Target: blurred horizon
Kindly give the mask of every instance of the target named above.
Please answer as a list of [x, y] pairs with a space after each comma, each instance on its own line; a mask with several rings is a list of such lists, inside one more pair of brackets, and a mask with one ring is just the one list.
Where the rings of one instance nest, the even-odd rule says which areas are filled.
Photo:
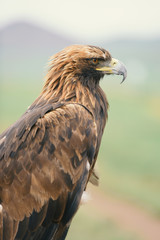
[[[0, 67], [2, 71], [7, 68], [7, 63], [12, 63], [10, 67], [15, 67], [16, 61], [20, 65], [21, 60], [31, 55], [33, 50], [34, 56], [36, 58], [38, 54], [43, 55], [41, 62], [43, 61], [42, 70], [46, 67], [50, 57], [58, 51], [65, 47], [69, 45], [76, 44], [84, 44], [95, 45], [106, 48], [111, 54], [113, 56], [117, 58], [120, 56], [126, 65], [130, 67], [133, 66], [140, 76], [138, 77], [136, 73], [129, 71], [134, 75], [134, 79], [131, 84], [140, 85], [145, 83], [144, 79], [148, 79], [147, 75], [151, 73], [156, 74], [153, 72], [158, 70], [159, 59], [158, 58], [158, 54], [160, 54], [160, 37], [156, 38], [145, 38], [143, 39], [139, 37], [132, 39], [132, 37], [124, 38], [126, 37], [113, 38], [112, 40], [104, 38], [99, 41], [97, 40], [79, 39], [75, 37], [74, 39], [65, 33], [54, 30], [50, 31], [42, 26], [34, 22], [21, 20], [11, 22], [7, 25], [0, 28], [0, 50], [1, 54], [0, 59], [1, 63]], [[149, 67], [150, 60], [154, 59], [153, 69]], [[154, 79], [153, 77], [154, 82], [156, 80], [156, 84], [159, 84], [159, 79]], [[12, 61], [15, 55], [18, 58], [15, 58], [15, 62]], [[152, 57], [152, 59], [148, 58]], [[16, 71], [16, 67], [14, 70]], [[43, 75], [45, 74], [43, 71]], [[129, 80], [129, 84], [131, 83]]]
[[11, 22], [22, 20], [29, 21], [43, 27], [48, 30], [54, 30], [64, 34], [81, 40], [86, 39], [90, 41], [94, 40], [99, 41], [102, 39], [112, 40], [118, 38], [126, 38], [128, 37], [133, 39], [140, 38], [144, 39], [160, 38], [160, 17], [159, 13], [160, 3], [158, 0], [136, 0], [132, 2], [125, 0], [117, 1], [119, 0], [112, 1], [100, 0], [97, 2], [90, 0], [83, 0], [79, 1], [71, 0], [66, 1], [62, 0], [59, 1], [53, 0], [40, 1], [36, 0], [23, 1], [17, 0], [13, 1], [9, 0], [2, 0], [0, 20], [0, 28]]
[[[54, 33], [61, 36], [61, 35], [68, 39], [70, 39], [72, 41], [78, 42], [78, 41], [82, 42], [84, 41], [86, 45], [88, 41], [89, 42], [94, 40], [93, 39], [99, 44], [103, 44], [103, 42], [107, 42], [124, 41], [137, 41], [141, 42], [145, 41], [159, 41], [160, 39], [160, 26], [159, 24], [159, 29], [157, 29], [157, 34], [151, 34], [150, 29], [148, 29], [148, 33], [143, 35], [144, 34], [131, 35], [133, 34], [127, 34], [127, 31], [124, 35], [120, 34], [115, 35], [111, 33], [110, 34], [105, 36], [101, 35], [97, 38], [96, 36], [87, 36], [89, 35], [83, 36], [85, 35], [80, 36], [76, 34], [72, 33], [71, 33], [68, 31], [63, 31], [53, 25], [52, 27], [48, 27], [46, 23], [46, 25], [41, 23], [40, 21], [36, 21], [36, 20], [23, 17], [18, 17], [20, 18], [15, 17], [13, 20], [3, 21], [5, 22], [0, 22], [0, 32], [4, 31], [6, 29], [14, 27], [16, 25], [22, 24], [26, 25], [25, 24], [32, 26], [36, 28], [40, 28], [45, 31], [51, 34], [55, 34]], [[106, 31], [107, 33], [107, 28]]]

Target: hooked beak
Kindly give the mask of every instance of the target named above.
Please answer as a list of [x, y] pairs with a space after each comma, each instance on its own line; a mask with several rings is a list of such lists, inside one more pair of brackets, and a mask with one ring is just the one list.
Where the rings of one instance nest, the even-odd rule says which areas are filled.
[[123, 63], [116, 59], [112, 58], [112, 60], [104, 66], [96, 68], [97, 71], [101, 71], [105, 73], [103, 74], [110, 74], [123, 75], [123, 78], [121, 83], [126, 79], [127, 75], [127, 71], [125, 65]]

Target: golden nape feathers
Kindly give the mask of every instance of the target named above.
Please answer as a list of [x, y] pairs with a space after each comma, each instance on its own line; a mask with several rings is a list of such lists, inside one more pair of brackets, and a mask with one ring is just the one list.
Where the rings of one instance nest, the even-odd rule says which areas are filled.
[[123, 64], [117, 60], [112, 58], [109, 52], [104, 49], [95, 46], [75, 45], [66, 48], [54, 55], [50, 61], [50, 66], [43, 89], [40, 95], [21, 117], [20, 119], [0, 135], [0, 239], [7, 240], [11, 240], [15, 239], [22, 240], [30, 239], [34, 240], [38, 239], [53, 240], [64, 240], [67, 234], [71, 221], [79, 206], [83, 192], [85, 191], [89, 180], [95, 184], [98, 182], [98, 178], [95, 174], [94, 169], [107, 117], [108, 103], [104, 93], [99, 85], [100, 79], [106, 74], [116, 74], [123, 75], [124, 79], [127, 74], [126, 70]]

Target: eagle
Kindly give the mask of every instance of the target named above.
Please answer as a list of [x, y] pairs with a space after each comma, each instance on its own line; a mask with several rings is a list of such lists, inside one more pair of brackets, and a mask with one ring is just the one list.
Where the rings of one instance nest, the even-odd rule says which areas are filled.
[[103, 133], [107, 118], [108, 102], [103, 91], [99, 85], [100, 79], [107, 75], [114, 74], [123, 75], [123, 82], [127, 75], [127, 71], [123, 63], [113, 58], [107, 50], [99, 47], [87, 45], [73, 45], [66, 48], [55, 54], [50, 60], [50, 64], [45, 83], [40, 95], [19, 119], [11, 126], [0, 135], [0, 240], [64, 240], [66, 236], [72, 220], [79, 207], [81, 201], [82, 195], [86, 190], [87, 183], [93, 179], [96, 175], [94, 169]]

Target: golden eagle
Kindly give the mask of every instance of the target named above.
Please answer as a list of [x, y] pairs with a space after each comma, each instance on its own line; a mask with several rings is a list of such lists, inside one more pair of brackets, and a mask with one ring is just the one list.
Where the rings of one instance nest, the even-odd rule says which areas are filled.
[[85, 191], [87, 184], [94, 172], [94, 168], [98, 153], [104, 128], [106, 124], [108, 103], [104, 93], [99, 85], [100, 79], [106, 74], [114, 74], [123, 75], [123, 81], [126, 77], [127, 73], [125, 66], [117, 60], [112, 58], [109, 52], [102, 48], [86, 45], [74, 45], [64, 49], [53, 56], [43, 89], [40, 95], [20, 118], [20, 119], [0, 135], [0, 239], [7, 240], [62, 240], [66, 237], [71, 221], [79, 206], [83, 192]]

